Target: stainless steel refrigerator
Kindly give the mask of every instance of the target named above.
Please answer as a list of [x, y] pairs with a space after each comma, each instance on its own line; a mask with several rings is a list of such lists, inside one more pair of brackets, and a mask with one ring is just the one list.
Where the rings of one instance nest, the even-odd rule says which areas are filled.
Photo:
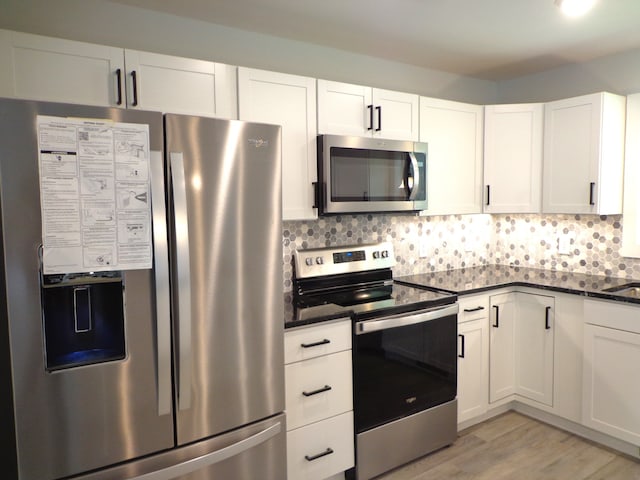
[[[2, 99], [0, 103], [0, 294], [0, 436], [4, 445], [0, 459], [5, 478], [24, 480], [82, 479], [87, 480], [256, 480], [286, 479], [283, 350], [280, 129], [276, 126], [119, 109]], [[151, 203], [152, 268], [43, 274], [43, 215], [38, 120], [40, 116], [104, 120], [149, 126], [149, 194], [137, 194], [136, 201]]]

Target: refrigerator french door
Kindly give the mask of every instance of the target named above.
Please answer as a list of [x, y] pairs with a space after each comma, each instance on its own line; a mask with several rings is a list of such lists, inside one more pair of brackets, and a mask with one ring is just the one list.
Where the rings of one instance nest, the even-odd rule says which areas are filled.
[[[131, 478], [197, 480], [269, 478], [275, 480], [285, 479], [282, 329], [279, 128], [225, 120], [166, 116], [166, 137], [163, 116], [158, 113], [0, 99], [0, 254], [2, 307], [0, 311], [0, 435], [5, 446], [0, 457], [6, 477], [22, 480], [88, 479], [99, 480]], [[42, 269], [42, 235], [36, 118], [40, 115], [101, 120], [149, 125], [151, 195], [139, 199], [152, 203], [153, 268], [63, 275], [44, 275]]]

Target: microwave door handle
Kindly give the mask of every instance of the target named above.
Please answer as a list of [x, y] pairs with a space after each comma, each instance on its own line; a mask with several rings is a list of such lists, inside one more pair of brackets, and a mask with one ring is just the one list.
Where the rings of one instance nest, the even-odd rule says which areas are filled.
[[186, 188], [183, 154], [171, 152], [169, 156], [172, 180], [174, 216], [173, 222], [176, 250], [178, 309], [178, 336], [179, 340], [178, 351], [178, 410], [188, 410], [191, 406], [191, 301], [189, 237], [187, 211]]
[[[416, 197], [419, 191], [420, 183], [420, 177], [418, 169], [418, 162], [416, 157], [413, 152], [409, 152], [409, 159], [410, 159], [413, 172], [413, 185], [410, 192], [409, 200], [415, 200]], [[407, 188], [409, 188], [408, 184], [408, 180], [409, 176], [407, 178]]]
[[157, 388], [157, 397], [158, 415], [166, 415], [171, 413], [172, 390], [171, 383], [171, 342], [169, 273], [168, 258], [168, 249], [164, 187], [165, 183], [162, 151], [150, 151], [150, 170], [154, 257], [154, 276], [156, 293], [155, 298], [156, 308]]

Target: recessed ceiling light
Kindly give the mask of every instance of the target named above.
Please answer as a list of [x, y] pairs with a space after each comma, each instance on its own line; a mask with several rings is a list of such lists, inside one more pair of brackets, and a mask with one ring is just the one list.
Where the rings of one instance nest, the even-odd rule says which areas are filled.
[[564, 14], [571, 17], [575, 17], [583, 15], [589, 11], [593, 7], [597, 0], [555, 0], [555, 4], [559, 7]]

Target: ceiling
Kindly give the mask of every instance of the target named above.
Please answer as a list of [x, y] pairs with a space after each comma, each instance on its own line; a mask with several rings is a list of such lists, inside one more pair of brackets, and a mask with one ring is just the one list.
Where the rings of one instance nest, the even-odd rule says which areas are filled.
[[607, 55], [640, 48], [640, 0], [598, 0], [593, 10], [581, 18], [565, 18], [552, 0], [179, 0], [111, 0], [115, 2], [236, 28], [320, 45], [443, 71], [492, 80], [500, 80], [530, 74], [567, 64], [583, 62]]

